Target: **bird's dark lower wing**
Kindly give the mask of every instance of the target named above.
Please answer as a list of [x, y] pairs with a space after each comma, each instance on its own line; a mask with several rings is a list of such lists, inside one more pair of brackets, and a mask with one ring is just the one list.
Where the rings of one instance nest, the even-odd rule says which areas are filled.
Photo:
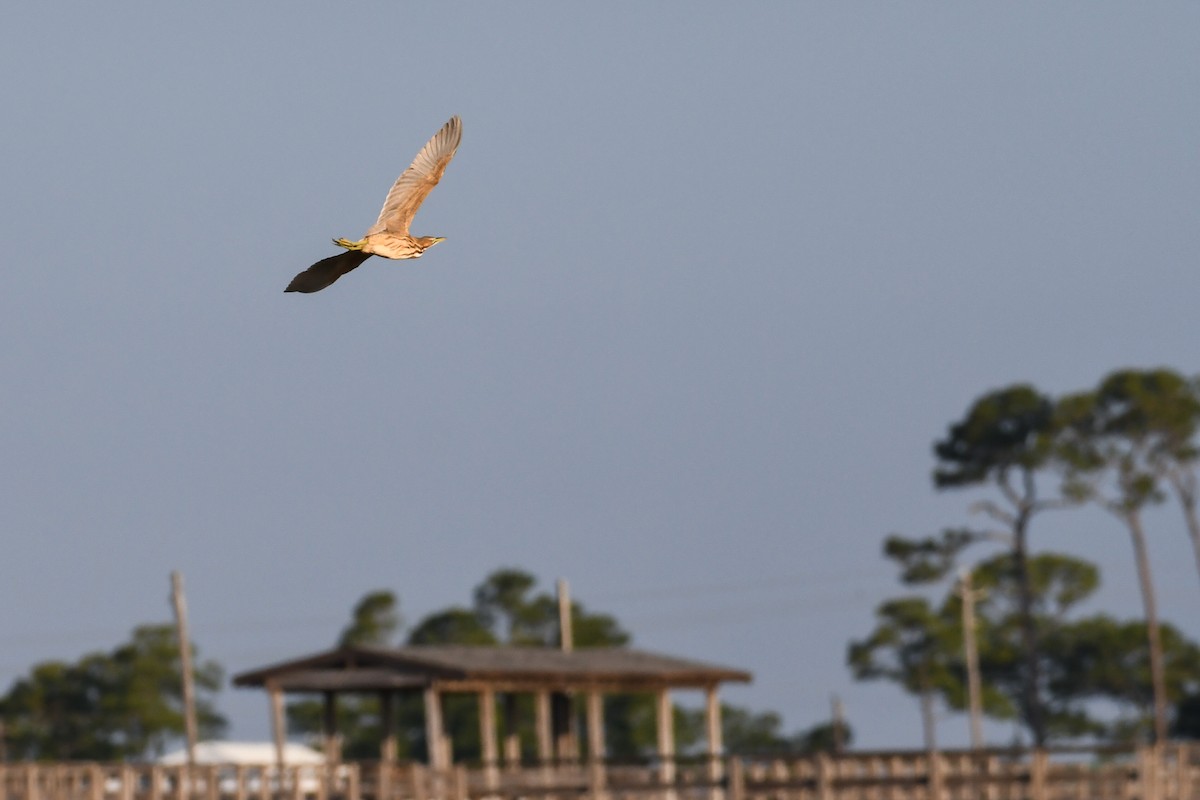
[[371, 255], [362, 251], [348, 251], [320, 260], [294, 278], [286, 288], [285, 292], [311, 293], [326, 288], [343, 275], [355, 269]]

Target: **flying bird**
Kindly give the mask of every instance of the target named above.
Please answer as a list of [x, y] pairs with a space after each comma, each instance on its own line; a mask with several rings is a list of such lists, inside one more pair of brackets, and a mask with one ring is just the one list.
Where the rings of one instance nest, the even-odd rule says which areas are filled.
[[343, 238], [333, 239], [334, 243], [347, 251], [320, 260], [294, 278], [284, 291], [310, 293], [326, 288], [342, 276], [356, 268], [373, 254], [392, 259], [411, 259], [420, 257], [425, 250], [442, 241], [444, 237], [412, 236], [409, 232], [411, 221], [427, 196], [438, 183], [460, 144], [463, 124], [458, 116], [454, 116], [424, 145], [411, 164], [398, 178], [388, 193], [378, 219], [367, 231], [363, 239], [354, 242]]

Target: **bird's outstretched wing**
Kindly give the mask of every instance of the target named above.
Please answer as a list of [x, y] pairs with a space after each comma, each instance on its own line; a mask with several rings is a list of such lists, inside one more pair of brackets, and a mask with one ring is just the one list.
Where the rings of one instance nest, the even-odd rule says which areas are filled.
[[361, 251], [347, 251], [328, 257], [317, 262], [304, 271], [296, 275], [284, 292], [295, 292], [310, 293], [318, 291], [330, 285], [343, 275], [355, 269], [372, 254]]
[[424, 200], [441, 178], [448, 164], [453, 157], [461, 141], [462, 125], [460, 118], [456, 114], [424, 146], [410, 165], [395, 182], [388, 194], [378, 219], [365, 235], [370, 236], [384, 231], [399, 235], [408, 235], [411, 221]]

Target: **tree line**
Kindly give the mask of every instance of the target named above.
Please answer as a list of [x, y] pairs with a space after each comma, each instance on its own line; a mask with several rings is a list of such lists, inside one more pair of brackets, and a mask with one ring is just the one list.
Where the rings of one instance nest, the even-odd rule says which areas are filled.
[[[182, 738], [184, 727], [180, 655], [174, 626], [168, 623], [135, 627], [128, 641], [107, 652], [89, 653], [73, 663], [55, 660], [39, 663], [27, 675], [16, 680], [0, 701], [0, 761], [39, 760], [87, 760], [106, 761], [136, 758], [162, 752], [167, 745]], [[224, 670], [215, 660], [200, 661], [193, 646], [198, 732], [204, 739], [221, 736], [228, 723], [216, 709], [215, 698], [224, 681]]]
[[[848, 645], [848, 667], [859, 680], [890, 680], [920, 700], [928, 745], [933, 743], [934, 702], [962, 711], [970, 703], [972, 671], [965, 656], [964, 591], [948, 579], [958, 568], [969, 568], [982, 714], [1016, 722], [1035, 745], [1088, 738], [1112, 742], [1200, 736], [1200, 648], [1172, 625], [1160, 621], [1148, 554], [1145, 510], [1168, 501], [1179, 507], [1200, 569], [1200, 521], [1197, 517], [1196, 434], [1200, 419], [1200, 384], [1169, 369], [1115, 371], [1090, 389], [1055, 397], [1024, 383], [985, 393], [934, 444], [933, 486], [942, 491], [972, 489], [983, 493], [970, 505], [989, 526], [951, 528], [926, 538], [887, 537], [883, 549], [913, 593], [881, 603], [872, 631]], [[112, 651], [87, 654], [77, 662], [49, 661], [36, 665], [0, 698], [0, 760], [135, 759], [152, 755], [183, 736], [179, 656], [171, 625], [144, 625]], [[335, 643], [386, 646], [397, 644], [557, 645], [557, 600], [521, 569], [499, 569], [475, 587], [467, 603], [433, 612], [406, 630], [395, 594], [387, 590], [370, 591], [357, 604]], [[1075, 613], [1100, 585], [1097, 567], [1069, 554], [1032, 551], [1030, 540], [1036, 521], [1089, 506], [1103, 509], [1129, 537], [1143, 608], [1138, 620]], [[787, 734], [778, 715], [725, 705], [724, 740], [730, 752], [807, 752], [850, 743], [849, 727], [831, 720]], [[634, 759], [653, 751], [655, 715], [650, 698], [631, 695], [605, 698], [609, 754]], [[377, 758], [380, 721], [377, 700], [362, 696], [339, 704], [345, 756]], [[576, 647], [620, 646], [633, 639], [615, 618], [575, 602], [571, 610]], [[217, 737], [227, 726], [214, 701], [224, 678], [221, 665], [195, 657], [200, 736]], [[479, 757], [477, 706], [469, 698], [446, 697], [445, 722], [463, 758]], [[397, 704], [401, 757], [424, 758], [425, 732], [418, 699]], [[302, 699], [287, 707], [291, 730], [314, 735], [320, 728], [320, 704]], [[681, 753], [699, 742], [703, 728], [700, 711], [678, 708], [674, 713]], [[972, 564], [965, 557], [987, 542], [1000, 551]], [[533, 731], [521, 728], [525, 752], [531, 751]], [[518, 708], [519, 719], [532, 720], [532, 710]]]
[[[0, 698], [0, 760], [135, 760], [160, 754], [168, 744], [180, 741], [184, 732], [179, 651], [171, 624], [136, 627], [129, 641], [110, 652], [88, 654], [75, 663], [48, 661], [35, 666]], [[396, 595], [389, 590], [368, 591], [353, 608], [348, 622], [332, 644], [388, 647], [401, 644], [522, 645], [558, 646], [558, 598], [538, 588], [536, 576], [516, 568], [495, 570], [473, 589], [469, 603], [434, 611], [406, 630]], [[848, 726], [827, 722], [791, 734], [784, 731], [780, 715], [724, 704], [723, 736], [730, 751], [763, 753], [826, 750], [852, 739]], [[613, 759], [638, 759], [655, 752], [656, 712], [652, 695], [606, 695], [606, 748]], [[344, 758], [378, 759], [382, 722], [378, 698], [352, 695], [341, 698], [337, 710]], [[477, 703], [470, 696], [444, 696], [443, 721], [453, 740], [458, 760], [479, 760], [481, 753]], [[570, 608], [575, 648], [627, 645], [633, 637], [612, 615], [591, 610], [575, 601]], [[200, 738], [219, 737], [228, 725], [214, 704], [225, 673], [216, 661], [200, 661], [193, 642]], [[422, 698], [400, 695], [394, 710], [399, 758], [424, 760], [427, 753]], [[318, 699], [298, 699], [286, 708], [289, 732], [319, 745], [324, 705]], [[703, 711], [676, 707], [674, 715], [680, 752], [703, 745]], [[532, 698], [519, 697], [516, 711], [523, 754], [535, 753]], [[575, 724], [582, 727], [582, 709], [568, 705], [563, 711], [577, 716]]]
[[[1054, 397], [1024, 383], [993, 391], [977, 399], [934, 445], [933, 483], [938, 490], [977, 489], [986, 493], [970, 507], [989, 521], [989, 528], [953, 528], [923, 539], [888, 536], [883, 553], [897, 565], [902, 584], [942, 588], [968, 548], [986, 541], [1002, 551], [970, 568], [972, 592], [980, 592], [975, 625], [983, 714], [1017, 722], [1036, 746], [1070, 740], [1155, 741], [1200, 734], [1200, 649], [1173, 626], [1159, 620], [1144, 515], [1149, 507], [1170, 501], [1179, 507], [1200, 572], [1200, 523], [1197, 519], [1196, 434], [1200, 419], [1200, 384], [1169, 369], [1113, 371], [1093, 388]], [[927, 591], [885, 601], [876, 611], [876, 626], [866, 637], [849, 644], [847, 661], [856, 678], [891, 680], [920, 699], [927, 744], [933, 743], [932, 705], [935, 698], [956, 711], [967, 708], [969, 667], [964, 656], [963, 589], [955, 585], [938, 601], [930, 601]], [[1077, 619], [1069, 613], [1097, 589], [1100, 575], [1094, 565], [1064, 553], [1033, 553], [1029, 540], [1036, 520], [1088, 506], [1103, 509], [1129, 537], [1142, 604], [1142, 618], [1123, 620], [1100, 614]]]

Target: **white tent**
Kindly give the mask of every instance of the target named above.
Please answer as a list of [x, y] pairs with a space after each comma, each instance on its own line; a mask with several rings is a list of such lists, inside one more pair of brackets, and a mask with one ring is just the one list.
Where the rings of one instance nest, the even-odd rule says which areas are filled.
[[[197, 743], [195, 754], [196, 764], [243, 765], [274, 765], [278, 759], [274, 743], [263, 742], [206, 741]], [[284, 754], [284, 764], [289, 765], [320, 765], [325, 763], [325, 757], [321, 752], [300, 743], [285, 743]], [[181, 765], [187, 763], [187, 753], [185, 748], [167, 753], [158, 759], [158, 764], [169, 765]]]
[[[196, 744], [195, 763], [217, 768], [217, 781], [220, 792], [230, 794], [237, 793], [239, 780], [244, 789], [253, 792], [260, 792], [266, 783], [274, 792], [279, 786], [276, 749], [272, 742], [260, 742], [207, 741]], [[284, 765], [295, 770], [292, 778], [303, 793], [318, 792], [325, 758], [321, 752], [301, 744], [287, 743], [284, 749]], [[166, 753], [156, 762], [165, 766], [182, 766], [187, 764], [186, 748]], [[193, 790], [203, 790], [205, 779], [201, 776], [193, 786]]]

